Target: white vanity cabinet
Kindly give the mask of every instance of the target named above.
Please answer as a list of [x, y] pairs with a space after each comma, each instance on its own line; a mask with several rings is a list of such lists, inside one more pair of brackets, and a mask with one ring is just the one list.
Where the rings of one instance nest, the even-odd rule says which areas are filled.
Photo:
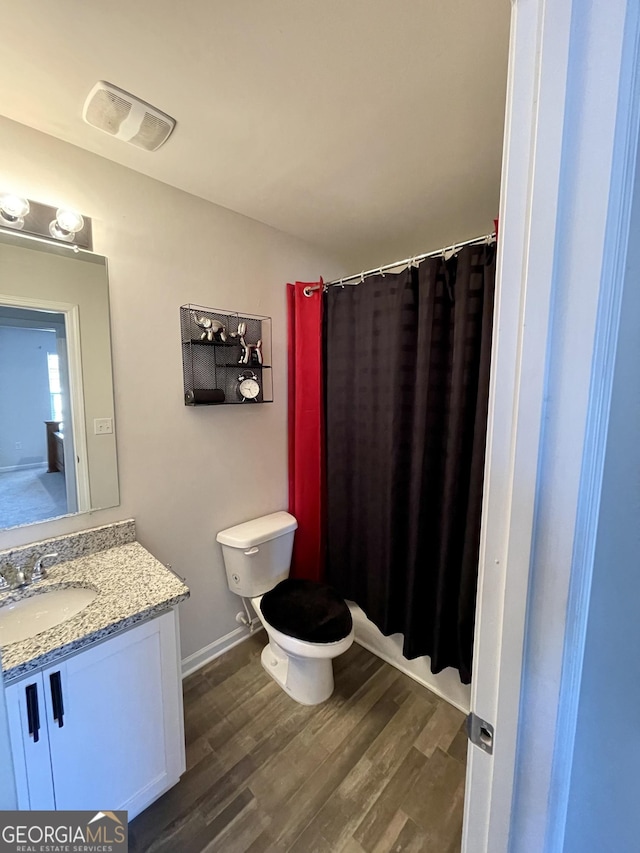
[[128, 810], [130, 820], [180, 779], [185, 767], [183, 713], [175, 611], [170, 611], [84, 650], [5, 688], [19, 805], [20, 809], [95, 810]]

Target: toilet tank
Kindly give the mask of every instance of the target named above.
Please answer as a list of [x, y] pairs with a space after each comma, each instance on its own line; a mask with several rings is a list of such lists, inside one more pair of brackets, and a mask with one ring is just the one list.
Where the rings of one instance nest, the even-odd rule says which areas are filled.
[[264, 594], [289, 575], [294, 536], [298, 525], [296, 519], [287, 512], [280, 511], [235, 526], [222, 531], [216, 537], [222, 548], [228, 584], [231, 591], [239, 595], [249, 598]]

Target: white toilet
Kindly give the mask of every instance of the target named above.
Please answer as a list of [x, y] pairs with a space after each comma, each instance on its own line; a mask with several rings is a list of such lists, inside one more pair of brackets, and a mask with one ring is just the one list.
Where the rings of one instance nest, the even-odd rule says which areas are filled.
[[269, 637], [269, 643], [263, 650], [261, 657], [263, 667], [294, 700], [305, 705], [316, 705], [330, 698], [334, 688], [332, 659], [348, 650], [354, 639], [352, 619], [347, 604], [329, 587], [318, 583], [288, 579], [295, 532], [298, 526], [295, 518], [287, 512], [280, 511], [223, 530], [216, 537], [222, 548], [229, 588], [238, 595], [249, 598]]

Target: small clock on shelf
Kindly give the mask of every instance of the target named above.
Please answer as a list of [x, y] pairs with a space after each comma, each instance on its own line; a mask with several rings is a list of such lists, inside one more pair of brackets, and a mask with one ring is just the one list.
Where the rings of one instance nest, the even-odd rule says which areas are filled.
[[258, 377], [254, 371], [246, 370], [241, 373], [238, 377], [238, 383], [237, 388], [238, 394], [242, 402], [250, 401], [255, 403], [260, 393], [260, 382]]

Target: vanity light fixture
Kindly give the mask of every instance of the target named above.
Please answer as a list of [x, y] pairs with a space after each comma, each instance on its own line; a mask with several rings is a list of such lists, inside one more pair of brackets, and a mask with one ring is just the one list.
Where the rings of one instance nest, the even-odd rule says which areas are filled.
[[54, 207], [20, 197], [14, 194], [0, 192], [0, 230], [22, 231], [22, 234], [43, 238], [49, 241], [70, 245], [76, 252], [81, 248], [92, 250], [92, 224], [90, 218], [68, 208]]
[[0, 196], [0, 222], [3, 226], [11, 228], [15, 230], [21, 230], [24, 226], [24, 217], [28, 215], [30, 211], [30, 204], [28, 200], [12, 194], [5, 193]]

